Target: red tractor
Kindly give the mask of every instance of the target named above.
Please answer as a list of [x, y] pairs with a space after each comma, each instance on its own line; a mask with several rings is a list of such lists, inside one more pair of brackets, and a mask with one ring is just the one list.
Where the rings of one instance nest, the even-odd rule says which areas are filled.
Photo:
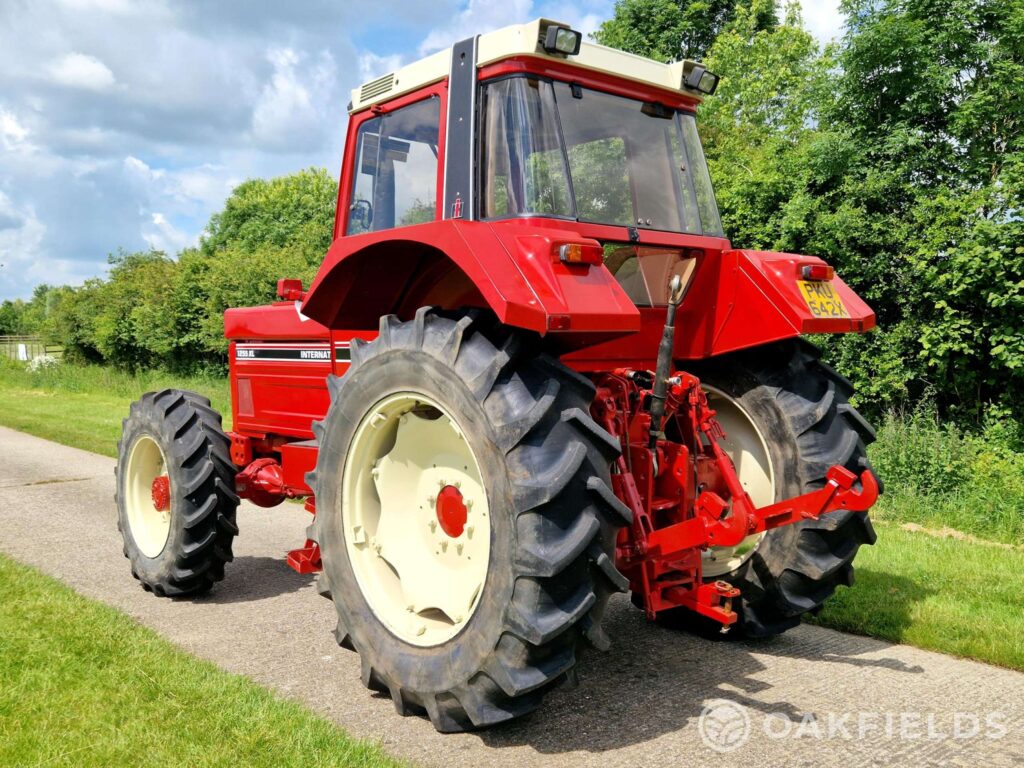
[[769, 636], [792, 627], [853, 578], [853, 557], [875, 537], [866, 512], [880, 493], [864, 450], [874, 431], [849, 403], [851, 384], [824, 363], [802, 334], [864, 332], [876, 322], [871, 309], [818, 257], [733, 249], [723, 232], [694, 117], [699, 101], [716, 88], [718, 77], [693, 61], [666, 65], [588, 43], [566, 25], [542, 20], [478, 36], [354, 91], [332, 244], [311, 288], [282, 279], [276, 304], [228, 310], [233, 431], [199, 394], [170, 390], [146, 394], [133, 405], [121, 440], [117, 480], [119, 521], [134, 576], [158, 596], [182, 596], [208, 590], [231, 559], [239, 498], [267, 507], [298, 498], [315, 517], [306, 542], [286, 557], [302, 573], [319, 572], [320, 591], [335, 603], [338, 644], [360, 654], [364, 684], [390, 694], [400, 714], [426, 714], [440, 732], [487, 726], [527, 713], [557, 684], [573, 680], [583, 646], [608, 647], [601, 620], [611, 593], [626, 591], [651, 620], [711, 626], [743, 636]]

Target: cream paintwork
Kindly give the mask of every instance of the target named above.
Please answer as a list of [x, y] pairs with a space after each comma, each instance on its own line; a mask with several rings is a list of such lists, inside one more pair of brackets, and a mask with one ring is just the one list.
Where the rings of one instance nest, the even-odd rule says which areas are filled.
[[[349, 558], [361, 592], [376, 616], [400, 639], [421, 647], [447, 642], [463, 628], [475, 610], [487, 576], [490, 547], [489, 505], [479, 466], [461, 428], [438, 403], [420, 393], [404, 392], [384, 398], [369, 411], [355, 431], [344, 468], [342, 494], [342, 524]], [[458, 488], [468, 509], [466, 526], [460, 537], [450, 538], [439, 525], [436, 512], [436, 494], [448, 484]], [[427, 411], [438, 418], [425, 418]]]
[[[721, 391], [702, 383], [717, 419], [727, 435], [720, 443], [733, 462], [741, 483], [757, 508], [776, 502], [775, 493], [774, 473], [766, 441], [749, 415], [738, 402]], [[703, 577], [715, 578], [733, 571], [752, 555], [763, 538], [763, 533], [748, 537], [735, 547], [711, 547], [702, 554]]]
[[[478, 68], [517, 56], [532, 56], [551, 60], [570, 61], [574, 66], [616, 76], [676, 92], [684, 91], [696, 101], [701, 101], [702, 93], [683, 87], [683, 77], [694, 66], [694, 62], [687, 61], [665, 64], [615, 49], [583, 41], [579, 55], [567, 57], [545, 53], [539, 44], [544, 32], [550, 25], [569, 26], [563, 23], [544, 19], [537, 19], [529, 23], [511, 26], [481, 35], [478, 40]], [[350, 113], [354, 113], [442, 80], [448, 77], [452, 50], [446, 49], [352, 90]], [[388, 77], [392, 81], [388, 88]]]
[[164, 456], [159, 446], [152, 437], [143, 434], [136, 439], [130, 450], [125, 473], [123, 494], [128, 523], [132, 538], [142, 554], [149, 558], [155, 558], [163, 551], [170, 533], [170, 510], [157, 511], [152, 498], [152, 486], [155, 478], [167, 474]]

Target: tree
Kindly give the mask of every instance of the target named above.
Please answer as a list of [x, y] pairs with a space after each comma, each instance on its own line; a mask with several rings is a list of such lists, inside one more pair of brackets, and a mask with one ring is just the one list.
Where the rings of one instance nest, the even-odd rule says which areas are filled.
[[162, 330], [167, 324], [167, 297], [173, 284], [177, 264], [160, 251], [128, 253], [122, 251], [109, 257], [111, 267], [108, 279], [97, 286], [90, 284], [88, 293], [95, 313], [92, 323], [90, 344], [81, 346], [91, 346], [99, 352], [108, 363], [131, 369], [152, 367], [158, 364], [164, 351]]
[[[685, 58], [702, 59], [708, 54], [716, 37], [733, 17], [737, 0], [617, 0], [612, 19], [603, 23], [594, 36], [598, 43], [665, 62], [674, 62]], [[767, 29], [775, 23], [774, 4], [762, 4], [757, 23]]]
[[25, 303], [20, 300], [4, 300], [0, 306], [0, 335], [15, 335], [21, 333], [21, 324]]
[[699, 124], [727, 235], [744, 247], [792, 249], [793, 218], [800, 219], [801, 195], [807, 184], [809, 149], [818, 136], [816, 104], [827, 78], [827, 67], [812, 36], [803, 28], [797, 4], [789, 5], [782, 23], [766, 28], [761, 19], [776, 12], [773, 0], [755, 0], [738, 6], [733, 20], [718, 36], [708, 56], [708, 66], [723, 77], [717, 93], [703, 102], [699, 111]]
[[246, 181], [235, 188], [222, 210], [212, 216], [199, 250], [210, 257], [232, 245], [250, 251], [266, 246], [300, 248], [309, 264], [319, 264], [332, 240], [338, 183], [323, 169], [309, 169], [290, 175], [268, 180], [258, 179]]
[[1024, 3], [995, 0], [887, 0], [847, 0], [848, 28], [837, 58], [839, 72], [821, 111], [831, 145], [841, 157], [837, 183], [807, 192], [815, 196], [807, 217], [807, 246], [831, 251], [838, 264], [856, 275], [881, 319], [882, 331], [870, 340], [843, 340], [850, 349], [867, 353], [863, 361], [845, 355], [869, 386], [875, 386], [873, 357], [899, 362], [904, 395], [914, 397], [927, 388], [935, 392], [945, 411], [976, 420], [987, 402], [1000, 402], [1022, 416], [1024, 345], [1020, 327], [1024, 298], [1022, 130], [1024, 114]]

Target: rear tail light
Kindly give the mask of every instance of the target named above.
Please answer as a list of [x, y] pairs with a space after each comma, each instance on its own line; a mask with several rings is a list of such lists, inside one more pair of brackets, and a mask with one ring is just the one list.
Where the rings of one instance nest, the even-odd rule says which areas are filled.
[[804, 280], [815, 281], [831, 281], [835, 275], [835, 271], [833, 267], [825, 264], [810, 264], [801, 266], [800, 274]]
[[604, 257], [604, 248], [596, 242], [584, 243], [575, 242], [556, 245], [556, 252], [561, 262], [572, 265], [599, 265], [603, 263]]

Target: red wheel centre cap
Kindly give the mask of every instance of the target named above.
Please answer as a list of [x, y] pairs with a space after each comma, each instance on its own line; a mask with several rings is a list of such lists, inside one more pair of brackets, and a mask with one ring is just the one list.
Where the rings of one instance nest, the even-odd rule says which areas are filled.
[[170, 489], [169, 478], [166, 474], [154, 478], [151, 488], [151, 496], [154, 507], [157, 511], [162, 512], [167, 511], [170, 507]]
[[436, 513], [438, 521], [443, 531], [451, 538], [457, 538], [462, 535], [467, 519], [468, 511], [460, 491], [452, 485], [447, 485], [438, 494], [436, 504]]

